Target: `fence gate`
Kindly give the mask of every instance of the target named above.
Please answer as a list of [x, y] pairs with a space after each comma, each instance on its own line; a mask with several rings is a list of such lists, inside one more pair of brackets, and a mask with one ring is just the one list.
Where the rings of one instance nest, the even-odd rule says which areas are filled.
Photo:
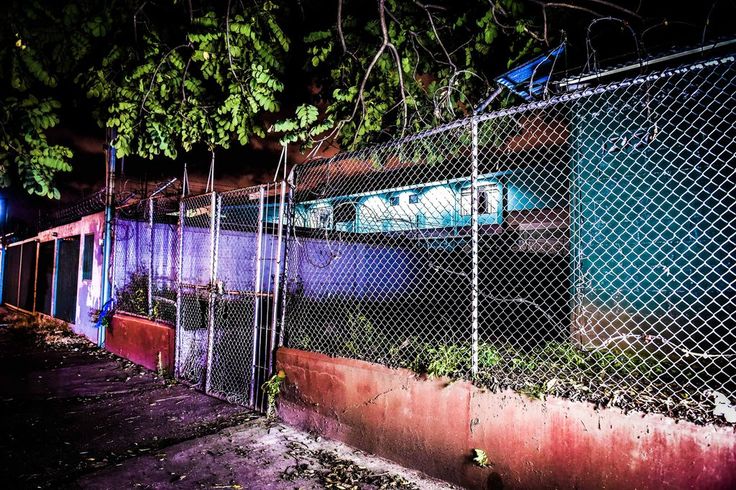
[[209, 394], [257, 409], [265, 408], [265, 400], [259, 388], [271, 371], [273, 349], [276, 344], [277, 307], [279, 303], [278, 290], [284, 253], [282, 237], [286, 183], [279, 183], [196, 197], [182, 201], [180, 213], [178, 304], [176, 366], [177, 377], [198, 386]]

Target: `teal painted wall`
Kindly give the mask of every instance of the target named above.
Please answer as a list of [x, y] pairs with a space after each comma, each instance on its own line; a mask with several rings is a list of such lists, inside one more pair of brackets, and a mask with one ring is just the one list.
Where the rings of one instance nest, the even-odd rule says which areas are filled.
[[726, 65], [712, 71], [687, 73], [631, 88], [580, 99], [575, 103], [573, 128], [574, 182], [571, 215], [575, 309], [575, 328], [584, 342], [627, 333], [660, 335], [681, 345], [709, 335], [733, 340], [733, 333], [724, 329], [723, 318], [733, 317], [734, 281], [734, 166], [736, 113], [732, 67]]

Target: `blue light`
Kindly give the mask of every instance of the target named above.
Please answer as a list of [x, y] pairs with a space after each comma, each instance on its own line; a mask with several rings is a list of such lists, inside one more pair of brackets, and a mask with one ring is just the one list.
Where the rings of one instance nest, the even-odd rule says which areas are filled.
[[495, 81], [517, 94], [528, 100], [532, 100], [534, 96], [539, 95], [547, 81], [555, 59], [564, 52], [565, 47], [564, 43], [557, 48], [533, 59], [511, 70], [496, 78]]

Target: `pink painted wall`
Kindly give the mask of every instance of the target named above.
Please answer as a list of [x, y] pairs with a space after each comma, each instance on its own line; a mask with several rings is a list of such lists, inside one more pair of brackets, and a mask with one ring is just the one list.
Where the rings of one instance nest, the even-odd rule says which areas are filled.
[[[658, 415], [626, 414], [616, 409], [596, 410], [592, 405], [549, 397], [546, 401], [532, 400], [510, 391], [494, 393], [474, 387], [470, 383], [418, 378], [413, 372], [364, 362], [289, 349], [280, 349], [277, 355], [279, 368], [286, 372], [286, 387], [280, 399], [279, 414], [286, 422], [344, 442], [440, 478], [471, 488], [578, 488], [582, 489], [619, 488], [655, 489], [670, 488], [724, 489], [736, 487], [736, 433], [733, 427], [703, 427]], [[473, 465], [470, 458], [473, 447], [486, 450], [492, 464], [487, 469]]]
[[[86, 337], [93, 342], [97, 342], [98, 333], [94, 323], [90, 317], [92, 311], [101, 309], [102, 261], [102, 245], [104, 230], [104, 212], [99, 212], [83, 217], [78, 221], [39, 232], [38, 237], [39, 242], [51, 241], [77, 235], [80, 235], [80, 244], [79, 261], [77, 269], [78, 278], [76, 315], [74, 323], [70, 325], [73, 331], [78, 334]], [[84, 245], [84, 237], [88, 234], [94, 234], [94, 246], [92, 274], [91, 279], [82, 279], [82, 260]], [[65, 293], [62, 291], [57, 291], [58, 296]]]
[[160, 355], [162, 367], [169, 373], [173, 373], [174, 365], [175, 329], [171, 326], [136, 317], [120, 314], [115, 314], [106, 333], [105, 349], [144, 367], [151, 370], [157, 370]]

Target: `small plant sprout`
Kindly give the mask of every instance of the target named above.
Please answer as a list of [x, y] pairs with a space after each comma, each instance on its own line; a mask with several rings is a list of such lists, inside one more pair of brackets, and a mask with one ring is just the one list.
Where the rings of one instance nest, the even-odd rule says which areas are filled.
[[480, 367], [485, 368], [491, 368], [495, 366], [501, 362], [503, 358], [501, 353], [494, 346], [484, 343], [479, 345], [478, 352], [478, 363]]
[[477, 466], [483, 468], [490, 466], [490, 462], [487, 454], [483, 449], [475, 448], [471, 451], [473, 452], [472, 462]]
[[157, 354], [157, 365], [156, 371], [158, 376], [163, 377], [166, 375], [166, 371], [163, 364], [162, 355], [160, 351]]
[[275, 414], [277, 397], [280, 392], [281, 385], [286, 376], [285, 372], [283, 370], [279, 370], [276, 374], [272, 375], [267, 381], [263, 383], [262, 388], [267, 396], [267, 417], [272, 418]]
[[470, 356], [469, 348], [464, 346], [452, 345], [441, 345], [438, 349], [429, 348], [430, 361], [427, 370], [427, 374], [432, 378], [452, 375], [460, 373], [465, 367]]

